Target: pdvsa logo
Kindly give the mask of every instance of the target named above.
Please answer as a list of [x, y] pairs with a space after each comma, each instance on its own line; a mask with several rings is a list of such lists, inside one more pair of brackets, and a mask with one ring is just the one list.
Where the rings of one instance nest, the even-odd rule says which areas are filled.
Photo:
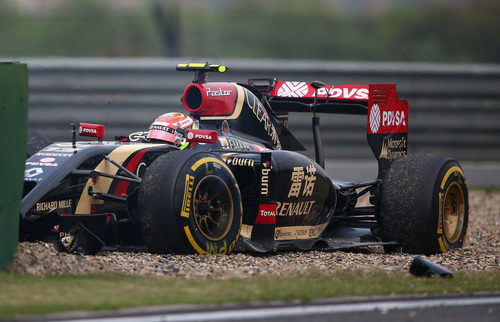
[[91, 134], [97, 134], [97, 130], [93, 128], [88, 128], [82, 127], [80, 126], [79, 132], [80, 134], [84, 133]]
[[406, 122], [405, 115], [404, 111], [384, 111], [382, 114], [382, 126], [398, 126], [403, 125], [401, 126], [406, 126]]
[[400, 127], [406, 127], [407, 125], [406, 114], [404, 110], [381, 110], [378, 104], [374, 104], [370, 109], [369, 118], [369, 127], [372, 133], [393, 133], [397, 131]]
[[371, 109], [370, 116], [369, 115], [370, 123], [370, 128], [372, 132], [373, 133], [377, 133], [379, 129], [380, 125], [380, 109], [378, 105], [379, 104], [374, 104]]
[[308, 92], [309, 91], [309, 87], [306, 82], [299, 82], [287, 81], [279, 88], [278, 92], [278, 96], [281, 97], [301, 97], [305, 96]]
[[213, 139], [211, 135], [209, 134], [202, 134], [190, 132], [188, 132], [187, 138], [191, 140], [195, 139], [211, 140]]

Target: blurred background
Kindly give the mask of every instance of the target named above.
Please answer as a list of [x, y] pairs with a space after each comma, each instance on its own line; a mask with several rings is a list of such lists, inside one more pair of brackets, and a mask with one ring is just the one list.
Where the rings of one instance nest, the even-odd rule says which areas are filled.
[[478, 63], [497, 63], [500, 58], [500, 2], [483, 0], [276, 0], [146, 0], [142, 1], [130, 0], [1, 0], [0, 5], [0, 55], [8, 56], [149, 57], [168, 56], [294, 59], [444, 62]]
[[[281, 80], [321, 80], [330, 84], [397, 83], [400, 98], [409, 100], [410, 123], [409, 152], [428, 152], [449, 155], [480, 168], [485, 167], [499, 176], [500, 144], [500, 1], [486, 0], [235, 0], [106, 0], [0, 0], [0, 60], [18, 60], [28, 63], [30, 86], [30, 106], [29, 127], [41, 130], [55, 140], [70, 140], [69, 122], [98, 122], [107, 125], [107, 138], [147, 128], [158, 114], [183, 108], [179, 101], [183, 88], [192, 80], [192, 75], [175, 73], [175, 64], [188, 61], [222, 63], [231, 67], [228, 73], [210, 76], [212, 80], [246, 82], [249, 77], [276, 77]], [[373, 169], [373, 158], [366, 142], [366, 118], [325, 115], [322, 119], [323, 137], [330, 166], [336, 169], [359, 162], [352, 173], [340, 170], [347, 178], [356, 175], [361, 166]], [[305, 153], [312, 156], [314, 151], [310, 129], [311, 115], [290, 115], [290, 127], [308, 149]], [[483, 171], [488, 184], [500, 181]]]

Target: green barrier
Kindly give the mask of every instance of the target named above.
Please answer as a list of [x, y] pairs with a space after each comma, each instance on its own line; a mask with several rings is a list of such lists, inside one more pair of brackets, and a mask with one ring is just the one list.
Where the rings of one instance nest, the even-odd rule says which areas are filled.
[[28, 82], [27, 65], [15, 62], [0, 63], [0, 132], [2, 136], [1, 141], [1, 161], [2, 181], [0, 185], [0, 271], [11, 263], [17, 246], [18, 239], [20, 203], [23, 189], [23, 175], [25, 166], [27, 130], [28, 100]]

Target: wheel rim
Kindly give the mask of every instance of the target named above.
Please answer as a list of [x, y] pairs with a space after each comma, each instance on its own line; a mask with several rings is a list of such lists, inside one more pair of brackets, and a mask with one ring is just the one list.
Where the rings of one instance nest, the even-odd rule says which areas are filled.
[[200, 233], [209, 240], [216, 241], [223, 239], [229, 231], [232, 225], [234, 214], [233, 199], [229, 188], [225, 182], [220, 178], [213, 175], [205, 177], [200, 181], [195, 190], [193, 200], [193, 210], [195, 223]]
[[456, 243], [459, 239], [461, 235], [463, 227], [465, 212], [465, 200], [462, 188], [457, 182], [453, 182], [448, 188], [445, 194], [444, 199], [443, 210], [444, 214], [443, 219], [443, 228], [445, 236], [448, 242], [452, 244]]

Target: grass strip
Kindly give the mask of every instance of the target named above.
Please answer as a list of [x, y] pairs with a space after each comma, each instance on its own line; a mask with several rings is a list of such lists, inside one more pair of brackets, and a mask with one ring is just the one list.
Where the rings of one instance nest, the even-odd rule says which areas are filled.
[[306, 302], [314, 299], [347, 296], [466, 293], [481, 291], [500, 291], [500, 271], [492, 272], [456, 273], [453, 278], [417, 278], [405, 273], [389, 273], [378, 271], [367, 274], [351, 271], [341, 271], [331, 276], [314, 270], [305, 274], [286, 277], [257, 277], [241, 279], [213, 280], [188, 280], [146, 276], [134, 276], [118, 274], [106, 274], [79, 276], [64, 275], [40, 277], [16, 274], [0, 273], [0, 318], [78, 310], [106, 310], [130, 307], [178, 304], [203, 304], [262, 302], [274, 300], [300, 300]]

